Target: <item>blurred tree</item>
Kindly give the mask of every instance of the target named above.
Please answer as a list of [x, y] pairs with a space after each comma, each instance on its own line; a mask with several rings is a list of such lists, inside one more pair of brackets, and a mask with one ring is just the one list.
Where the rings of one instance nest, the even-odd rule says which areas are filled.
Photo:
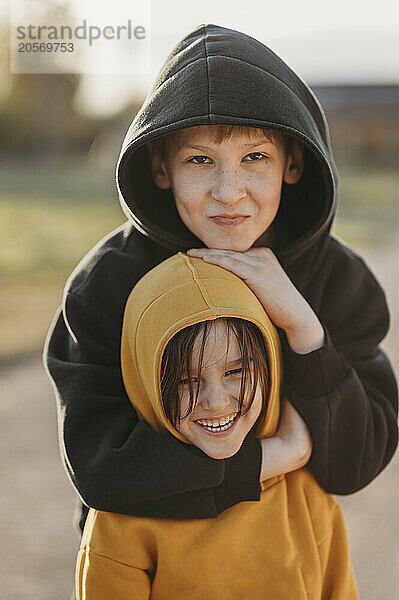
[[[10, 73], [10, 51], [7, 41], [10, 32], [8, 24], [3, 24], [0, 33], [1, 48], [0, 61], [1, 80], [5, 82], [0, 95], [0, 153], [10, 158], [34, 157], [38, 158], [62, 156], [70, 152], [86, 151], [90, 145], [90, 138], [96, 134], [101, 123], [90, 118], [84, 119], [75, 113], [73, 106], [73, 100], [81, 78], [81, 74], [60, 73], [55, 61], [55, 56], [50, 53], [45, 56], [46, 62], [55, 73]], [[41, 8], [41, 20], [42, 24], [74, 23], [68, 4], [56, 4], [47, 0], [40, 0]]]
[[78, 84], [79, 76], [66, 74], [13, 74], [12, 79], [12, 85], [9, 94], [0, 107], [1, 150], [9, 155], [36, 155], [63, 154], [68, 143], [68, 139], [74, 117], [71, 109], [73, 97]]

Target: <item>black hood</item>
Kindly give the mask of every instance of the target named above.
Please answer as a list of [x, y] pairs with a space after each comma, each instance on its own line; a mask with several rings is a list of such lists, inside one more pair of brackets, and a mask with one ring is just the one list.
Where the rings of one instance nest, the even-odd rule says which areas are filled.
[[197, 125], [227, 124], [280, 129], [300, 140], [305, 148], [305, 170], [299, 182], [293, 185], [283, 184], [281, 203], [276, 219], [284, 225], [284, 242], [275, 253], [287, 265], [328, 235], [336, 209], [337, 172], [332, 154], [326, 120], [319, 103], [310, 89], [273, 51], [255, 39], [243, 33], [213, 24], [201, 24], [178, 43], [168, 56], [142, 106], [129, 128], [125, 137], [116, 170], [116, 179], [122, 208], [135, 227], [156, 242], [171, 250], [176, 251], [204, 245], [185, 227], [176, 210], [171, 190], [161, 190], [153, 183], [149, 155], [144, 143], [172, 131]]

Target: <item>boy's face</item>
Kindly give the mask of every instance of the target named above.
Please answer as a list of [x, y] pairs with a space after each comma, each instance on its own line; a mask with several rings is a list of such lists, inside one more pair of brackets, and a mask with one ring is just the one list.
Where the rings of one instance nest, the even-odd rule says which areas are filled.
[[250, 138], [244, 133], [236, 139], [227, 139], [218, 144], [211, 141], [207, 126], [196, 126], [182, 130], [170, 143], [165, 159], [153, 157], [153, 174], [155, 182], [162, 190], [171, 187], [179, 215], [190, 231], [210, 248], [246, 251], [253, 245], [267, 245], [268, 237], [266, 233], [275, 218], [280, 203], [282, 183], [296, 183], [302, 174], [303, 156], [299, 144], [294, 143], [294, 155], [287, 156], [285, 149], [280, 142], [262, 141]]
[[[201, 377], [197, 402], [192, 413], [183, 419], [177, 427], [178, 431], [189, 441], [209, 456], [216, 459], [221, 459], [233, 456], [240, 448], [244, 440], [259, 416], [262, 408], [262, 396], [259, 384], [251, 407], [245, 414], [239, 416], [238, 412], [242, 367], [241, 351], [235, 336], [231, 334], [227, 353], [228, 332], [225, 324], [217, 320], [213, 324], [205, 343], [204, 352], [201, 369]], [[189, 407], [189, 391], [188, 384], [183, 378], [179, 384], [180, 414], [184, 417]], [[197, 365], [202, 341], [199, 335], [194, 343], [192, 358], [192, 364]], [[196, 384], [196, 372], [192, 373], [193, 383]]]

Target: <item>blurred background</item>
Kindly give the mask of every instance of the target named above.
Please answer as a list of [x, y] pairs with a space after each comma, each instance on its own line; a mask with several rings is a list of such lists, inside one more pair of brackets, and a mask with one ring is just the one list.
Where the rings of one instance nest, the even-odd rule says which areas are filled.
[[[200, 23], [211, 22], [244, 31], [270, 46], [310, 85], [324, 108], [330, 128], [333, 149], [341, 179], [338, 214], [332, 231], [363, 257], [385, 289], [391, 312], [391, 330], [382, 345], [399, 373], [398, 313], [399, 249], [399, 42], [399, 19], [393, 3], [383, 0], [376, 4], [335, 0], [331, 6], [313, 1], [285, 2], [280, 6], [257, 2], [244, 7], [240, 1], [203, 2], [190, 8], [189, 15], [182, 0], [152, 1], [151, 6], [151, 69], [145, 74], [11, 74], [9, 64], [9, 6], [0, 3], [0, 458], [2, 485], [0, 491], [0, 600], [62, 600], [70, 597], [79, 538], [71, 526], [76, 497], [60, 462], [54, 394], [39, 359], [47, 330], [60, 303], [67, 276], [93, 244], [126, 220], [119, 206], [115, 183], [115, 167], [123, 137], [166, 55], [180, 38]], [[399, 501], [398, 460], [396, 456], [385, 471], [366, 489], [350, 497], [338, 498], [346, 514], [354, 569], [363, 600], [394, 600], [399, 588], [399, 519], [396, 509]], [[38, 0], [50, 14], [54, 7], [79, 19], [79, 3]], [[115, 15], [126, 10], [126, 1], [113, 1]], [[102, 9], [93, 3], [93, 13]]]

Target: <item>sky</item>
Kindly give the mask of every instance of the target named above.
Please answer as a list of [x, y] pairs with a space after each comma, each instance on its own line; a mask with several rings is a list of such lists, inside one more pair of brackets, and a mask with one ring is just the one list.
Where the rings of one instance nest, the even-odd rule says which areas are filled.
[[[84, 76], [77, 98], [77, 106], [81, 111], [105, 116], [119, 110], [133, 96], [144, 96], [168, 53], [179, 39], [201, 23], [214, 23], [242, 31], [260, 40], [278, 54], [301, 77], [311, 85], [334, 83], [399, 83], [399, 10], [394, 0], [335, 0], [328, 2], [317, 0], [289, 0], [250, 2], [239, 0], [203, 0], [197, 3], [186, 0], [151, 0], [150, 5], [149, 34], [150, 44], [150, 63], [145, 73], [113, 74], [92, 74]], [[102, 3], [97, 0], [67, 0], [68, 8], [75, 13], [77, 21], [89, 16], [90, 21], [108, 19], [112, 22], [124, 23], [128, 17], [134, 22], [144, 1], [114, 0], [110, 3]], [[63, 0], [45, 0], [55, 4]]]

